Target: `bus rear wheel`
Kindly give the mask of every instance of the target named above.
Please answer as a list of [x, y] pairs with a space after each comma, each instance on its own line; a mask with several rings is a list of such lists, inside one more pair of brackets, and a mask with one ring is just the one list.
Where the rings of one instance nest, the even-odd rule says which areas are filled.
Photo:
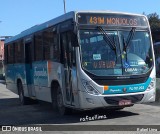
[[21, 105], [25, 105], [28, 104], [28, 98], [24, 96], [23, 86], [21, 82], [18, 82], [18, 88], [19, 98]]

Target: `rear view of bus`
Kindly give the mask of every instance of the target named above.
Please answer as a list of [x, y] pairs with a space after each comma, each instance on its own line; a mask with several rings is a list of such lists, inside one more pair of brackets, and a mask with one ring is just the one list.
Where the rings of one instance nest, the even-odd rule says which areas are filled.
[[79, 51], [80, 58], [78, 59], [80, 64], [77, 69], [80, 78], [78, 83], [82, 83], [80, 89], [83, 89], [81, 93], [81, 104], [80, 102], [82, 108], [91, 108], [100, 107], [115, 106], [122, 107], [131, 106], [136, 103], [140, 103], [151, 102], [155, 101], [155, 82], [156, 78], [155, 73], [155, 65], [153, 48], [151, 36], [150, 27], [148, 21], [146, 17], [142, 15], [135, 15], [133, 14], [96, 12], [97, 13], [89, 12], [85, 13], [81, 12], [77, 14], [79, 41], [80, 48]]

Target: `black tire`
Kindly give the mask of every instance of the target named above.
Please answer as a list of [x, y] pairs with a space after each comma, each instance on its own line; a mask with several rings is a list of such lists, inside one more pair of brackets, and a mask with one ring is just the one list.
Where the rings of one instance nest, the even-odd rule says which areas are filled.
[[118, 108], [112, 109], [115, 111], [119, 111], [123, 109], [124, 109], [124, 107], [122, 108]]
[[18, 88], [19, 99], [21, 104], [22, 105], [27, 105], [28, 103], [28, 98], [24, 96], [23, 86], [21, 82], [18, 82], [18, 86], [17, 84]]
[[58, 86], [54, 86], [54, 89], [51, 89], [55, 91], [56, 92], [52, 92], [52, 105], [54, 110], [56, 110], [56, 112], [57, 112], [61, 115], [66, 115], [71, 113], [71, 109], [70, 109], [66, 107], [65, 107], [62, 94], [60, 87], [61, 86], [56, 85]]

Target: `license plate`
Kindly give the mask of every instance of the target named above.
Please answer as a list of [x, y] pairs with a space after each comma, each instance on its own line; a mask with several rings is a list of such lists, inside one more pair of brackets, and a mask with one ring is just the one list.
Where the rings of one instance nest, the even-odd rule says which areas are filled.
[[131, 100], [122, 100], [120, 101], [119, 102], [119, 106], [121, 106], [130, 105], [131, 104]]

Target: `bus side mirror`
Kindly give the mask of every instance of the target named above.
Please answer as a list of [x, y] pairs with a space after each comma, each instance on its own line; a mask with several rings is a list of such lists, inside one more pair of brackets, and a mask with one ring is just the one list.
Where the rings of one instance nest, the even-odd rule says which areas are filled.
[[74, 33], [73, 33], [71, 38], [72, 40], [72, 46], [74, 47], [78, 47], [79, 46], [78, 43], [78, 39], [76, 34]]

